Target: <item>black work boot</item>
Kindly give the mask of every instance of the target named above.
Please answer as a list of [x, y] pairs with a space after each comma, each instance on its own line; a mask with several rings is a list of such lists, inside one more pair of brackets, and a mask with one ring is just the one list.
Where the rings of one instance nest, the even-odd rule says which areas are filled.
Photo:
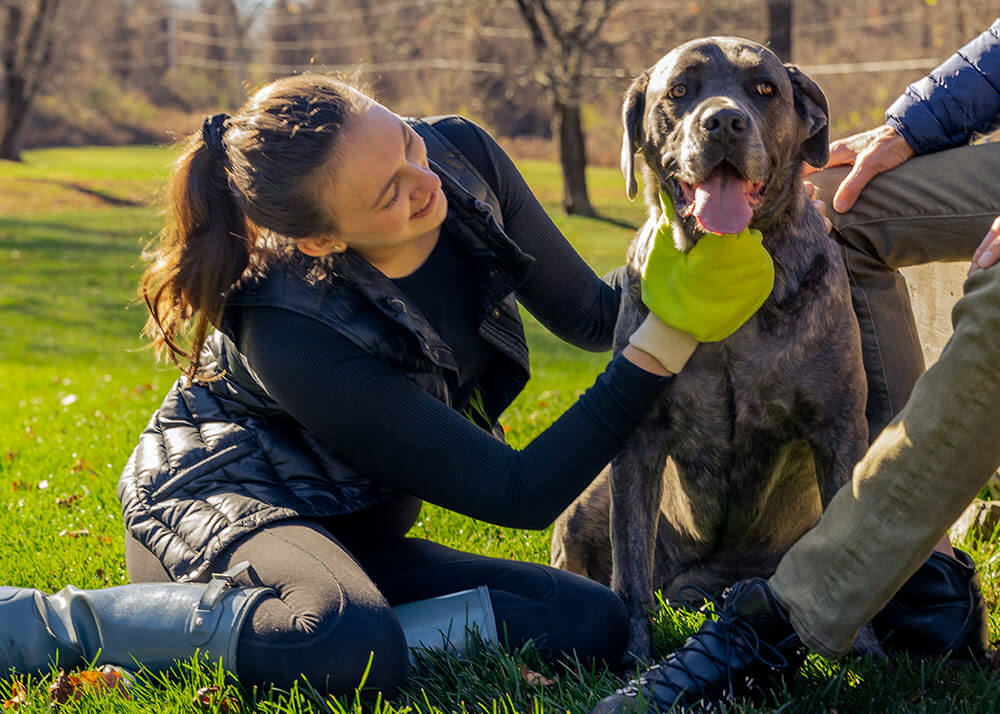
[[886, 650], [904, 651], [916, 657], [948, 657], [957, 661], [985, 661], [988, 647], [988, 621], [977, 574], [971, 558], [965, 553], [955, 548], [955, 559], [938, 552], [934, 553], [910, 578], [872, 621], [873, 629]]
[[724, 607], [716, 620], [706, 620], [698, 631], [666, 659], [597, 704], [591, 714], [618, 714], [624, 712], [667, 712], [673, 707], [681, 710], [698, 702], [704, 704], [737, 698], [753, 689], [766, 688], [782, 676], [796, 672], [804, 660], [807, 650], [793, 629], [783, 608], [773, 597], [765, 580], [756, 578], [735, 583], [724, 594]]

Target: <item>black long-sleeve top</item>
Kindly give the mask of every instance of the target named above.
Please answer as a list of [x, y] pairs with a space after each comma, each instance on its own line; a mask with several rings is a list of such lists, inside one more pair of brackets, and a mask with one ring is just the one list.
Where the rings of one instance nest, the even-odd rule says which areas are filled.
[[[369, 477], [399, 491], [479, 519], [513, 527], [544, 528], [588, 485], [621, 447], [668, 379], [641, 370], [618, 355], [577, 403], [522, 450], [513, 449], [474, 425], [461, 414], [494, 350], [478, 334], [473, 312], [470, 272], [461, 269], [462, 256], [451, 246], [445, 230], [437, 246], [421, 269], [396, 282], [455, 353], [460, 375], [454, 409], [433, 397], [392, 366], [363, 350], [338, 332], [306, 316], [276, 307], [243, 307], [236, 343], [273, 399], [342, 457]], [[556, 334], [586, 349], [606, 349], [610, 346], [619, 297], [615, 290], [601, 281], [570, 246], [542, 209], [509, 158], [483, 130], [460, 118], [446, 118], [435, 124], [477, 167], [500, 199], [506, 233], [536, 261], [518, 292], [519, 301]]]

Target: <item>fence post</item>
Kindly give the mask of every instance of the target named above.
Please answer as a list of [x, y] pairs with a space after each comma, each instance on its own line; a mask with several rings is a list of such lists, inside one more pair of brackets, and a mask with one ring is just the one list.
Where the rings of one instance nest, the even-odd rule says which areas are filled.
[[770, 48], [783, 62], [790, 62], [792, 58], [792, 0], [768, 0], [767, 6], [768, 22], [768, 39]]

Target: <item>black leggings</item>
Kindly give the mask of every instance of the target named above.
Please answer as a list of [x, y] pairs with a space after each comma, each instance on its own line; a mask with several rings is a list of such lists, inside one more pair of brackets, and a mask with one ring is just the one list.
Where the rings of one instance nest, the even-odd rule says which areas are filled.
[[[511, 649], [531, 640], [551, 659], [570, 652], [584, 660], [618, 662], [625, 649], [628, 618], [623, 604], [610, 589], [580, 576], [534, 563], [489, 558], [459, 551], [426, 540], [402, 537], [417, 513], [405, 498], [346, 518], [284, 520], [261, 528], [227, 548], [212, 565], [215, 573], [245, 560], [253, 565], [242, 584], [272, 586], [277, 594], [260, 601], [240, 634], [236, 668], [244, 685], [273, 683], [286, 688], [304, 674], [316, 688], [334, 693], [351, 693], [360, 681], [372, 651], [375, 657], [366, 685], [389, 694], [400, 685], [408, 672], [408, 652], [403, 633], [390, 607], [484, 585], [488, 586], [500, 637]], [[131, 582], [159, 582], [171, 579], [156, 557], [126, 534], [126, 556]]]

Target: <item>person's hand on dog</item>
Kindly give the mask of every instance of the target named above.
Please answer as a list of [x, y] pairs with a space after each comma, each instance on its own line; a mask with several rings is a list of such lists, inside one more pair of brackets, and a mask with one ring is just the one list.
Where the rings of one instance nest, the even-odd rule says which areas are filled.
[[672, 224], [674, 210], [671, 199], [661, 191], [660, 198], [663, 213], [642, 273], [641, 288], [642, 299], [656, 320], [647, 319], [630, 338], [631, 344], [653, 355], [670, 371], [677, 372], [693, 351], [696, 343], [720, 341], [734, 332], [751, 317], [769, 296], [774, 282], [773, 261], [763, 246], [760, 232], [747, 227], [738, 234], [704, 234], [688, 252], [680, 251], [674, 242]]
[[972, 259], [968, 273], [970, 276], [979, 270], [989, 267], [997, 262], [1000, 257], [1000, 216], [998, 216], [991, 225], [980, 245], [976, 250]]
[[[855, 203], [862, 190], [872, 178], [903, 163], [913, 156], [915, 152], [901, 135], [889, 125], [883, 125], [874, 129], [835, 141], [830, 146], [830, 158], [826, 168], [850, 164], [853, 168], [841, 182], [832, 201], [833, 209], [840, 213], [848, 211]], [[806, 165], [802, 175], [808, 175], [818, 170]]]
[[824, 201], [816, 197], [816, 192], [817, 188], [815, 184], [805, 179], [803, 183], [806, 189], [807, 194], [823, 220], [827, 233], [831, 232], [833, 228], [833, 224], [827, 216], [827, 206]]

